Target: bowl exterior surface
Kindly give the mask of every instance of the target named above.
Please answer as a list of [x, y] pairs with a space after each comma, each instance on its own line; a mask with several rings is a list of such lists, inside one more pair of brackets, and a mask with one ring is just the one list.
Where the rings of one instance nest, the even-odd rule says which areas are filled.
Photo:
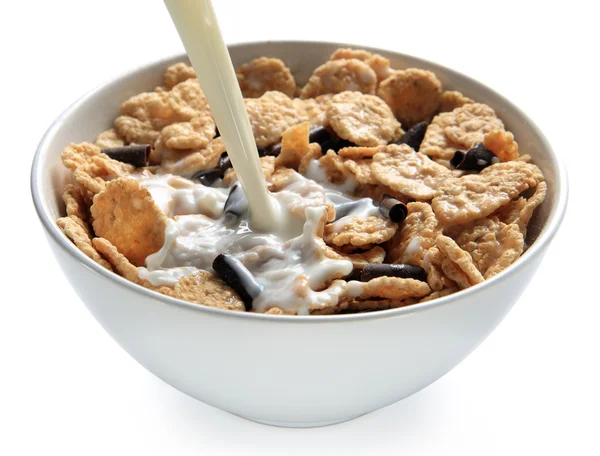
[[[103, 270], [89, 260], [61, 235], [54, 222], [63, 209], [60, 195], [69, 175], [60, 162], [60, 152], [68, 142], [91, 140], [101, 131], [110, 127], [122, 101], [143, 90], [150, 90], [161, 84], [162, 71], [171, 63], [184, 60], [182, 56], [156, 63], [127, 74], [85, 96], [60, 116], [41, 142], [32, 171], [32, 190], [37, 211], [44, 225], [51, 248], [70, 283], [89, 310], [111, 336], [136, 360], [160, 378], [185, 393], [204, 402], [248, 419], [274, 425], [301, 427], [326, 425], [351, 419], [402, 399], [425, 387], [452, 369], [486, 338], [512, 307], [535, 272], [563, 215], [566, 202], [566, 180], [563, 171], [542, 135], [526, 116], [500, 96], [484, 86], [460, 74], [420, 59], [381, 50], [374, 50], [391, 59], [394, 68], [416, 67], [434, 70], [446, 88], [461, 90], [465, 95], [491, 105], [545, 174], [549, 185], [548, 197], [536, 215], [529, 237], [546, 236], [541, 244], [536, 243], [516, 264], [485, 284], [429, 304], [368, 314], [331, 317], [285, 317], [239, 314], [182, 303], [141, 288]], [[293, 42], [268, 42], [232, 45], [232, 60], [238, 64], [263, 55], [279, 57], [286, 61], [301, 82], [339, 46], [331, 43]]]

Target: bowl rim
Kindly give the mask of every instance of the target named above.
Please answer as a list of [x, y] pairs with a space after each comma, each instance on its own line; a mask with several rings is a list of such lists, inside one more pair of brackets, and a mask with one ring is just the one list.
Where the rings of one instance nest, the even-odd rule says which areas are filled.
[[451, 304], [509, 279], [540, 255], [555, 236], [564, 218], [568, 197], [568, 182], [566, 169], [563, 160], [557, 156], [545, 136], [533, 121], [518, 107], [502, 95], [484, 84], [464, 74], [440, 64], [419, 57], [389, 49], [373, 47], [349, 43], [309, 40], [262, 40], [258, 41], [240, 41], [227, 44], [228, 48], [249, 47], [270, 44], [280, 44], [288, 46], [301, 45], [323, 45], [364, 49], [368, 51], [416, 60], [454, 76], [459, 76], [480, 87], [494, 94], [502, 104], [526, 119], [548, 154], [557, 177], [554, 183], [556, 190], [556, 199], [554, 209], [539, 235], [530, 247], [510, 266], [495, 276], [477, 285], [437, 299], [398, 308], [363, 313], [323, 315], [279, 315], [249, 312], [238, 312], [192, 303], [161, 294], [129, 281], [115, 273], [104, 268], [83, 253], [60, 231], [50, 213], [45, 210], [39, 183], [41, 157], [49, 153], [48, 145], [65, 118], [107, 86], [113, 84], [134, 73], [142, 73], [160, 65], [164, 66], [175, 60], [184, 61], [188, 59], [186, 53], [177, 53], [125, 71], [95, 87], [83, 95], [70, 105], [53, 121], [40, 140], [34, 155], [30, 176], [31, 193], [36, 213], [48, 235], [69, 255], [83, 266], [120, 286], [167, 305], [171, 305], [217, 317], [236, 318], [284, 323], [335, 323], [392, 318], [422, 312]]

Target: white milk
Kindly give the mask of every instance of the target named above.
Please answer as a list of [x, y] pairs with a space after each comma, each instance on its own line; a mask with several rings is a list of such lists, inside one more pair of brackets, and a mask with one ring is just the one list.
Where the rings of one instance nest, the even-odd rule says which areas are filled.
[[[272, 195], [279, 208], [282, 222], [271, 234], [254, 231], [246, 216], [228, 222], [223, 213], [229, 189], [211, 187], [174, 175], [152, 175], [147, 173], [135, 176], [140, 185], [148, 189], [163, 211], [171, 217], [166, 230], [165, 242], [160, 250], [146, 258], [146, 268], [138, 268], [139, 276], [157, 286], [163, 285], [174, 286], [181, 277], [203, 270], [212, 271], [212, 263], [219, 254], [225, 253], [239, 260], [252, 274], [263, 290], [254, 300], [253, 309], [262, 313], [275, 305], [289, 312], [305, 314], [312, 308], [334, 306], [342, 296], [356, 296], [363, 285], [357, 282], [340, 283], [320, 292], [322, 285], [350, 273], [353, 268], [349, 261], [330, 259], [324, 256], [325, 245], [318, 232], [327, 208], [317, 201], [333, 203], [338, 209], [352, 203], [352, 209], [341, 219], [342, 223], [352, 217], [378, 214], [378, 209], [369, 198], [354, 199], [344, 194], [341, 187], [328, 183], [320, 184], [297, 173], [289, 181], [288, 185]], [[315, 175], [319, 175], [318, 162], [314, 163]]]
[[237, 78], [227, 49], [222, 37], [212, 5], [210, 0], [164, 0], [203, 89], [224, 142], [229, 156], [249, 203], [251, 223], [254, 229], [266, 232], [272, 231], [276, 225], [280, 223], [278, 209], [267, 189], [258, 159], [258, 152]]

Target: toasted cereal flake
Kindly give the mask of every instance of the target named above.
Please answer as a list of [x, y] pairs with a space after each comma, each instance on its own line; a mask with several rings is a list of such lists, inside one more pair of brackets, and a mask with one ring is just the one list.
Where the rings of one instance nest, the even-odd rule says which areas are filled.
[[523, 154], [525, 155], [521, 155], [517, 158], [514, 160], [528, 163], [533, 163], [533, 160], [531, 156], [527, 154]]
[[423, 259], [423, 267], [427, 276], [427, 282], [432, 290], [436, 291], [440, 291], [446, 288], [455, 288], [456, 284], [452, 279], [448, 278], [442, 269], [442, 264], [445, 259], [447, 259], [446, 255], [441, 252], [438, 247], [434, 245], [434, 246], [427, 250]]
[[194, 69], [190, 66], [184, 63], [177, 63], [167, 68], [166, 72], [164, 73], [163, 80], [163, 85], [168, 91], [178, 84], [192, 78], [196, 78], [196, 73]]
[[356, 160], [361, 159], [372, 158], [376, 153], [381, 152], [385, 150], [385, 146], [378, 146], [374, 147], [349, 147], [343, 148], [338, 151], [338, 155], [345, 159], [349, 159]]
[[350, 244], [354, 246], [363, 246], [367, 244], [379, 244], [391, 239], [397, 229], [397, 225], [389, 220], [373, 216], [364, 217], [352, 216], [345, 216], [336, 221], [325, 226], [324, 240], [328, 244], [339, 246]]
[[245, 98], [258, 98], [268, 91], [278, 91], [283, 93], [290, 97], [294, 96], [296, 89], [296, 83], [289, 69], [281, 59], [274, 58], [260, 57], [240, 66], [236, 71], [238, 80], [242, 93]]
[[216, 127], [213, 119], [211, 115], [206, 114], [195, 117], [188, 122], [174, 123], [161, 130], [161, 139], [168, 148], [177, 149], [198, 149], [206, 147], [216, 134]]
[[111, 129], [105, 131], [99, 134], [96, 139], [95, 144], [97, 146], [100, 148], [109, 148], [120, 147], [124, 146], [124, 142], [122, 138], [119, 137], [115, 129], [111, 127]]
[[178, 121], [189, 121], [198, 116], [202, 117], [211, 115], [207, 100], [198, 80], [194, 78], [190, 78], [174, 86], [168, 94], [167, 102], [169, 107], [174, 111], [177, 117]]
[[83, 226], [88, 227], [85, 223], [88, 219], [88, 209], [83, 200], [82, 195], [78, 188], [71, 184], [67, 184], [64, 189], [62, 197], [65, 204], [67, 216], [76, 216], [78, 219], [84, 221]]
[[103, 238], [97, 237], [92, 240], [93, 247], [104, 256], [110, 263], [117, 273], [126, 279], [132, 282], [163, 294], [170, 295], [172, 294], [172, 288], [165, 286], [156, 287], [146, 280], [139, 279], [138, 268], [131, 264], [125, 256], [119, 252], [117, 248], [107, 240]]
[[273, 307], [264, 312], [264, 314], [279, 315], [285, 315], [286, 313], [285, 311], [278, 307]]
[[496, 115], [493, 109], [485, 104], [470, 103], [457, 108], [450, 112], [444, 112], [436, 115], [428, 127], [420, 147], [420, 152], [433, 158], [450, 160], [457, 150], [467, 150], [484, 140], [485, 134], [493, 130], [505, 130], [502, 122]]
[[546, 182], [540, 182], [536, 188], [534, 195], [528, 199], [520, 197], [516, 200], [512, 201], [507, 205], [502, 207], [495, 212], [499, 219], [506, 224], [510, 224], [515, 223], [519, 226], [521, 233], [526, 234], [527, 226], [529, 223], [536, 208], [544, 201], [547, 191], [547, 186]]
[[105, 154], [101, 152], [100, 148], [95, 145], [88, 143], [80, 143], [78, 144], [72, 143], [64, 149], [61, 155], [62, 163], [74, 172], [77, 168], [93, 177], [112, 178], [126, 175], [136, 170], [132, 165], [123, 163], [112, 159]]
[[523, 251], [524, 245], [524, 239], [518, 225], [501, 223], [495, 216], [487, 219], [480, 220], [460, 232], [456, 240], [458, 246], [470, 254], [476, 266], [486, 279], [503, 270], [519, 258]]
[[78, 188], [82, 193], [89, 192], [86, 196], [86, 198], [89, 194], [94, 195], [101, 192], [105, 188], [106, 182], [102, 178], [98, 177], [93, 177], [88, 174], [80, 169], [76, 169], [73, 173], [73, 178]]
[[502, 130], [493, 130], [485, 134], [483, 141], [484, 147], [491, 151], [503, 162], [513, 160], [519, 157], [518, 149], [518, 145], [515, 141], [512, 133]]
[[310, 127], [309, 122], [304, 122], [289, 128], [282, 134], [281, 151], [274, 162], [277, 167], [283, 166], [296, 169], [297, 169], [300, 164], [302, 157], [309, 152], [309, 133]]
[[167, 217], [155, 203], [147, 189], [139, 186], [138, 182], [133, 179], [120, 178], [109, 182], [104, 190], [95, 196], [91, 211], [93, 219], [93, 227], [97, 236], [105, 238], [110, 242], [130, 261], [137, 266], [143, 265], [147, 256], [159, 250], [164, 242]]
[[457, 108], [462, 106], [466, 104], [475, 103], [473, 100], [465, 96], [459, 91], [444, 91], [441, 96], [441, 103], [439, 109], [440, 112], [450, 112]]
[[173, 297], [197, 304], [224, 309], [238, 311], [245, 311], [245, 307], [243, 302], [234, 290], [229, 287], [225, 282], [206, 271], [201, 271], [197, 273], [183, 277], [178, 281], [173, 290]]
[[400, 126], [389, 107], [379, 98], [373, 95], [368, 95], [357, 92], [343, 92], [333, 96], [329, 109], [326, 114], [328, 123], [338, 136], [361, 146], [374, 146], [386, 144], [399, 134]]
[[419, 302], [425, 302], [444, 297], [459, 291], [458, 288], [454, 287], [449, 287], [451, 288], [445, 288], [441, 290], [432, 292], [431, 294], [421, 299]]
[[305, 115], [309, 122], [311, 127], [327, 125], [326, 113], [329, 107], [333, 94], [327, 94], [325, 95], [321, 95], [315, 98], [301, 99], [303, 98], [294, 98], [293, 103], [295, 108], [304, 115]]
[[120, 116], [116, 118], [114, 123], [115, 129], [119, 136], [123, 138], [126, 144], [134, 143], [139, 144], [154, 144], [159, 135], [159, 131], [154, 130], [150, 121], [144, 121], [128, 116]]
[[344, 161], [344, 165], [354, 176], [354, 177], [359, 184], [364, 184], [377, 185], [378, 182], [373, 175], [371, 166], [373, 161], [369, 159], [360, 159], [356, 160], [346, 159]]
[[171, 174], [190, 175], [200, 170], [209, 169], [216, 167], [222, 154], [226, 151], [225, 146], [221, 137], [212, 139], [206, 148], [194, 151], [184, 151], [183, 153], [171, 155], [168, 159], [164, 159], [161, 164], [162, 169]]
[[433, 72], [412, 68], [395, 72], [381, 82], [376, 94], [385, 101], [391, 108], [395, 116], [405, 127], [409, 127], [419, 122], [430, 119], [437, 110], [441, 100], [441, 84]]
[[385, 185], [379, 183], [376, 185], [366, 184], [362, 184], [357, 187], [354, 192], [354, 196], [362, 198], [367, 197], [373, 200], [374, 204], [378, 204], [382, 201], [384, 197], [392, 197], [406, 204], [412, 201], [411, 198], [396, 191]]
[[446, 275], [457, 283], [461, 289], [480, 283], [485, 279], [476, 267], [470, 254], [459, 247], [454, 240], [441, 234], [436, 240], [436, 245], [447, 258], [442, 261], [442, 269]]
[[326, 246], [324, 253], [327, 258], [339, 260], [347, 260], [352, 262], [354, 269], [363, 269], [368, 264], [379, 264], [383, 263], [386, 253], [382, 247], [376, 246], [366, 251], [359, 253], [344, 253], [334, 249], [330, 246]]
[[339, 48], [331, 55], [330, 60], [349, 59], [355, 59], [363, 61], [375, 71], [378, 81], [380, 82], [388, 77], [390, 73], [390, 64], [389, 60], [378, 54], [373, 54], [365, 50], [345, 48]]
[[396, 300], [401, 300], [409, 298], [419, 298], [427, 295], [432, 291], [427, 283], [413, 279], [382, 276], [371, 280], [365, 283], [360, 298], [364, 300], [371, 298], [382, 298]]
[[120, 115], [131, 117], [150, 124], [153, 130], [159, 131], [167, 125], [177, 120], [176, 114], [168, 102], [169, 92], [144, 92], [131, 97], [122, 104], [120, 110]]
[[270, 91], [258, 98], [245, 99], [246, 106], [256, 142], [257, 146], [262, 147], [267, 147], [278, 143], [281, 139], [283, 132], [292, 126], [307, 120], [306, 115], [297, 109], [291, 99], [286, 95], [282, 93], [274, 91]]
[[299, 167], [298, 168], [298, 172], [302, 174], [306, 174], [313, 159], [314, 160], [319, 160], [322, 156], [322, 152], [320, 144], [316, 143], [310, 143], [309, 146], [308, 152], [301, 158]]
[[112, 270], [111, 266], [96, 250], [92, 244], [90, 236], [84, 229], [82, 226], [83, 220], [76, 220], [77, 216], [72, 216], [59, 218], [56, 222], [59, 227], [65, 234], [68, 238], [72, 240], [76, 247], [86, 255], [97, 263], [109, 270]]
[[334, 151], [330, 150], [318, 160], [320, 165], [324, 169], [327, 174], [329, 180], [333, 183], [342, 183], [346, 180], [349, 175], [349, 170], [345, 167], [344, 162]]
[[419, 152], [415, 153], [410, 146], [404, 144], [400, 145], [388, 145], [384, 151], [374, 155], [372, 166], [373, 176], [380, 182], [396, 191], [418, 200], [428, 200], [434, 197], [440, 184], [450, 177], [451, 173], [448, 169], [434, 162], [425, 155]]
[[357, 59], [341, 59], [329, 61], [315, 69], [307, 84], [302, 89], [300, 93], [300, 98], [314, 98], [320, 95], [329, 94], [334, 94], [346, 91], [356, 91], [368, 94], [374, 94], [377, 83], [377, 76], [374, 70], [365, 63]]
[[439, 195], [432, 200], [432, 207], [438, 219], [444, 224], [453, 224], [464, 223], [481, 218], [486, 217], [500, 207], [508, 203], [524, 190], [535, 186], [544, 180], [542, 173], [537, 166], [517, 161], [498, 163], [487, 167], [478, 174], [466, 175], [459, 178], [449, 178], [439, 186]]
[[401, 227], [391, 241], [388, 247], [387, 261], [391, 263], [400, 264], [409, 264], [423, 266], [423, 262], [425, 254], [431, 247], [435, 245], [435, 240], [442, 232], [438, 221], [429, 204], [417, 202], [407, 204], [407, 216]]

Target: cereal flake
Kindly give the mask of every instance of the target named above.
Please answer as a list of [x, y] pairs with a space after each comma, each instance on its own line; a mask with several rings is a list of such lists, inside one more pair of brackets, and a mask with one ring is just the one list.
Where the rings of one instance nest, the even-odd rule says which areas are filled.
[[289, 69], [281, 59], [261, 57], [240, 66], [236, 71], [238, 80], [242, 93], [245, 98], [257, 98], [269, 91], [278, 91], [283, 93], [290, 97], [294, 96], [296, 89], [296, 83]]
[[397, 225], [389, 220], [374, 216], [360, 217], [350, 215], [341, 218], [335, 222], [325, 226], [324, 239], [326, 243], [340, 246], [350, 244], [354, 246], [363, 246], [369, 244], [380, 244], [389, 240], [395, 233], [397, 229]]
[[353, 58], [351, 59], [345, 59], [331, 60], [320, 66], [314, 71], [308, 82], [302, 89], [300, 93], [300, 98], [314, 98], [320, 95], [329, 94], [335, 94], [346, 91], [356, 91], [373, 95], [377, 84], [377, 76], [373, 69], [364, 62]]

